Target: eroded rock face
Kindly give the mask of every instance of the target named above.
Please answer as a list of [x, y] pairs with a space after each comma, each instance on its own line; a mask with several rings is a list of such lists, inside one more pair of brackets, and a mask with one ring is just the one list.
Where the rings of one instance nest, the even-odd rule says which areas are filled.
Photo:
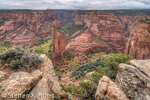
[[100, 80], [99, 82], [95, 96], [95, 100], [128, 100], [128, 99], [124, 93], [124, 92], [121, 91], [117, 85], [106, 76], [103, 76]]
[[[82, 33], [82, 34], [80, 32], [76, 34], [81, 34], [77, 37], [71, 40], [70, 41], [67, 45], [69, 47], [66, 47], [67, 50], [71, 50], [73, 49], [77, 51], [78, 48], [82, 48], [84, 51], [88, 51], [90, 49], [94, 48], [87, 44], [90, 43], [91, 43], [92, 46], [92, 43], [96, 42], [98, 46], [99, 45], [100, 49], [103, 44], [108, 51], [111, 47], [111, 49], [115, 49], [119, 52], [121, 52], [125, 47], [125, 36], [123, 27], [118, 19], [112, 14], [105, 12], [97, 11], [99, 12], [85, 11], [76, 11], [75, 16], [75, 24], [77, 25], [81, 25], [85, 24], [85, 27], [88, 27], [88, 29]], [[80, 40], [79, 41], [79, 36], [80, 36], [81, 38], [83, 33], [86, 39], [87, 38], [88, 41]], [[101, 40], [97, 42], [96, 40]], [[81, 46], [79, 45], [84, 45], [86, 46]], [[92, 40], [92, 39], [95, 41], [89, 41]], [[89, 38], [89, 34], [91, 35]], [[96, 48], [97, 46], [94, 47]], [[94, 35], [94, 39], [93, 37]], [[96, 39], [97, 38], [99, 39]], [[73, 45], [74, 44], [76, 45]], [[87, 50], [84, 50], [85, 49]]]
[[[6, 99], [5, 100], [9, 99], [11, 100], [15, 100], [17, 99], [13, 97], [13, 95], [24, 94], [28, 93], [33, 86], [42, 78], [42, 72], [41, 72], [38, 70], [34, 71], [31, 76], [29, 73], [23, 72], [18, 72], [14, 73], [6, 80], [1, 82], [0, 85], [1, 89], [0, 87], [0, 96], [1, 94], [0, 98], [1, 100]], [[8, 95], [6, 98], [4, 98], [3, 99], [2, 94], [6, 94], [5, 93]]]
[[129, 98], [132, 100], [149, 100], [150, 96], [150, 72], [149, 74], [150, 70], [150, 60], [131, 60], [130, 63], [132, 65], [122, 64], [121, 65], [120, 63], [118, 72], [115, 82], [119, 87], [127, 96]]
[[125, 53], [127, 55], [129, 55], [136, 59], [149, 59], [150, 57], [150, 32], [149, 34], [148, 29], [150, 29], [150, 25], [149, 27], [146, 20], [145, 22], [144, 19], [143, 20], [137, 21], [131, 28], [132, 31], [130, 32], [130, 36], [126, 46]]
[[52, 32], [51, 28], [52, 24], [52, 22], [56, 20], [56, 16], [54, 11], [11, 11], [9, 12], [5, 11], [1, 11], [0, 14], [0, 40], [3, 42], [11, 42], [12, 46], [13, 44], [22, 43], [29, 43], [30, 45], [31, 41], [32, 41], [34, 44], [36, 40], [40, 38], [38, 37], [43, 37], [47, 36]]

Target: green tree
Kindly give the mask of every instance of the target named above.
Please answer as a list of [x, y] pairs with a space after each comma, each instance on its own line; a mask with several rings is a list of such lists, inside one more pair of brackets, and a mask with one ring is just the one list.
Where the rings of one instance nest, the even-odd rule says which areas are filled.
[[115, 54], [111, 53], [112, 54], [102, 56], [101, 59], [102, 60], [105, 62], [104, 66], [107, 67], [108, 67], [107, 73], [108, 77], [116, 79], [115, 78], [118, 71], [118, 65], [121, 63], [127, 63], [129, 60], [134, 59], [132, 57], [124, 55], [125, 54], [119, 53]]
[[99, 82], [99, 79], [103, 76], [104, 72], [102, 73], [96, 73], [98, 72], [94, 73], [90, 76], [90, 78], [91, 76], [90, 81], [92, 81], [92, 83], [93, 83], [97, 86]]
[[62, 76], [58, 76], [59, 80], [61, 77]]

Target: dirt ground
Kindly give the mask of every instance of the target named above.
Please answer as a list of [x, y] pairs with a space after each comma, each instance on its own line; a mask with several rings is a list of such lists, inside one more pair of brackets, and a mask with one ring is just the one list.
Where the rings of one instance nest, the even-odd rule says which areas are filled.
[[[80, 79], [76, 81], [73, 80], [75, 79], [70, 77], [72, 72], [74, 71], [69, 72], [71, 71], [69, 71], [65, 74], [64, 72], [61, 77], [63, 77], [59, 80], [59, 84], [61, 84], [65, 86], [70, 85], [68, 84], [72, 84], [79, 85], [79, 82], [82, 80]], [[81, 79], [85, 82], [86, 82], [88, 77], [90, 77], [92, 74], [93, 73], [95, 72], [93, 71], [88, 73]]]

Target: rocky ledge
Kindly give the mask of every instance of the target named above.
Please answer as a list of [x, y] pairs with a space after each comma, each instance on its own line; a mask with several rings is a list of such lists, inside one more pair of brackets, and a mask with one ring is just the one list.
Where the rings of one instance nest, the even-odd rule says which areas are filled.
[[[44, 60], [42, 64], [38, 67], [38, 70], [36, 70], [30, 74], [26, 72], [21, 72], [21, 71], [13, 73], [8, 79], [7, 75], [3, 72], [0, 72], [0, 81], [2, 81], [0, 84], [0, 100], [18, 100], [18, 96], [19, 96], [19, 100], [34, 100], [32, 99], [41, 100], [54, 100], [53, 96], [55, 96], [54, 95], [64, 93], [61, 88], [58, 82], [58, 79], [54, 71], [54, 68], [51, 61], [46, 55], [42, 54], [39, 57], [43, 59]], [[37, 96], [44, 96], [42, 95], [46, 95], [46, 96], [51, 95], [51, 96], [52, 97], [47, 98], [39, 97]], [[24, 95], [20, 96], [22, 94], [27, 94], [25, 99], [24, 97], [22, 96]], [[3, 94], [7, 94], [7, 98], [6, 96], [4, 99]], [[17, 95], [17, 99], [13, 96], [16, 94]], [[50, 94], [55, 94], [53, 95], [52, 95]], [[32, 95], [35, 94], [34, 96]], [[33, 97], [28, 97], [31, 96]]]

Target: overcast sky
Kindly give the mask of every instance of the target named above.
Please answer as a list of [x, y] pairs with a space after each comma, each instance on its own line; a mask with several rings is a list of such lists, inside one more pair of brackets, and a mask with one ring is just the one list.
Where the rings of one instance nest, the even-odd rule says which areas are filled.
[[72, 9], [89, 10], [99, 10], [116, 9], [150, 9], [150, 0], [0, 0], [0, 9], [35, 9], [39, 10], [52, 9]]

